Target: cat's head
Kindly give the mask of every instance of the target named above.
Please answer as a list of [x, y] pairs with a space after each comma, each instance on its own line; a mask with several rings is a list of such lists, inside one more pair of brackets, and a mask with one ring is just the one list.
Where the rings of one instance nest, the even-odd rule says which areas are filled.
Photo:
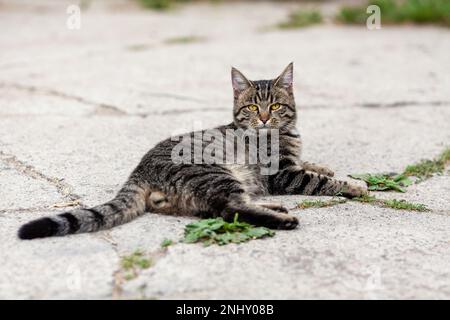
[[285, 69], [277, 78], [270, 80], [264, 80], [252, 81], [247, 79], [241, 72], [232, 67], [232, 83], [234, 95], [234, 121], [237, 126], [244, 129], [250, 128], [255, 129], [260, 129], [264, 128], [273, 129], [288, 130], [295, 127], [296, 117], [296, 113], [295, 102], [293, 92], [293, 63], [290, 63]]

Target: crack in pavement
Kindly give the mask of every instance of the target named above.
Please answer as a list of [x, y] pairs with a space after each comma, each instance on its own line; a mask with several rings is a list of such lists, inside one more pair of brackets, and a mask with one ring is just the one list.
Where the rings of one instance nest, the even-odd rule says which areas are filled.
[[356, 104], [354, 105], [358, 107], [375, 108], [388, 108], [418, 106], [448, 106], [450, 105], [450, 101], [426, 101], [422, 102], [414, 101], [395, 101], [397, 102], [385, 103], [366, 103]]
[[73, 187], [66, 183], [61, 179], [54, 177], [48, 176], [43, 173], [39, 172], [36, 168], [21, 161], [14, 155], [6, 153], [0, 150], [0, 160], [4, 163], [14, 168], [18, 172], [24, 175], [34, 179], [44, 181], [50, 184], [55, 187], [58, 193], [65, 199], [69, 201], [79, 201], [79, 204], [83, 206], [80, 200], [82, 198], [73, 192]]
[[[113, 273], [113, 278], [112, 299], [121, 299], [123, 292], [123, 284], [128, 281], [124, 275], [124, 269], [121, 265], [121, 261], [124, 256], [120, 254], [118, 248], [118, 244], [113, 238], [108, 229], [108, 231], [104, 232], [99, 238], [109, 243], [116, 254], [118, 258], [119, 266]], [[166, 256], [168, 251], [167, 248], [160, 248], [146, 254], [151, 262], [150, 268], [154, 267], [158, 260]], [[138, 271], [134, 279], [138, 278], [140, 274]], [[144, 270], [139, 270], [142, 272]]]
[[0, 214], [19, 213], [27, 212], [30, 213], [40, 212], [52, 210], [53, 208], [53, 210], [55, 209], [50, 206], [35, 206], [37, 207], [20, 208], [22, 207], [16, 208], [4, 209], [0, 209]]
[[[113, 116], [135, 116], [145, 118], [152, 115], [163, 115], [185, 113], [201, 111], [216, 111], [224, 110], [221, 108], [211, 108], [207, 107], [199, 108], [167, 110], [167, 111], [148, 113], [128, 113], [116, 106], [109, 104], [96, 102], [79, 96], [68, 94], [64, 92], [52, 89], [45, 88], [41, 88], [31, 85], [26, 85], [15, 83], [0, 82], [0, 88], [13, 88], [19, 90], [25, 91], [32, 94], [37, 93], [58, 97], [64, 99], [75, 101], [83, 104], [96, 107], [89, 115]], [[208, 101], [192, 97], [168, 93], [145, 93], [145, 95], [152, 97], [156, 97], [169, 98], [178, 100], [195, 102], [201, 104], [206, 104]], [[7, 114], [6, 116], [11, 116], [11, 114]]]
[[176, 100], [184, 101], [188, 101], [195, 102], [201, 104], [205, 104], [209, 102], [206, 100], [188, 96], [170, 93], [162, 92], [155, 92], [151, 93], [147, 92], [143, 92], [143, 96], [144, 95], [151, 97], [168, 98]]
[[[121, 273], [121, 269], [119, 268], [114, 271], [112, 275], [113, 277], [112, 284], [113, 282], [112, 293], [112, 299], [120, 299], [120, 298], [122, 294], [122, 285], [124, 281], [124, 280]], [[105, 230], [107, 231], [104, 231], [100, 234], [95, 234], [96, 237], [103, 241], [107, 242], [111, 247], [117, 257], [117, 259], [120, 263], [120, 254], [118, 248], [118, 244], [117, 242], [110, 233], [110, 230]]]
[[[227, 109], [222, 108], [216, 108], [208, 107], [181, 109], [168, 110], [157, 112], [128, 113], [116, 106], [109, 104], [96, 102], [85, 98], [49, 88], [41, 88], [31, 85], [25, 85], [17, 83], [12, 83], [0, 82], [0, 88], [12, 88], [25, 91], [29, 93], [40, 93], [78, 102], [87, 105], [96, 107], [93, 111], [87, 115], [92, 116], [134, 116], [144, 118], [154, 115], [175, 115], [184, 113], [199, 112], [219, 112]], [[375, 108], [373, 109], [384, 108], [413, 107], [416, 106], [450, 106], [450, 101], [437, 101], [426, 101], [422, 102], [414, 101], [396, 101], [388, 103], [369, 102], [365, 103], [357, 103], [350, 106], [354, 107]], [[178, 100], [195, 102], [201, 104], [207, 104], [207, 101], [197, 98], [169, 93], [151, 93], [145, 92], [144, 95], [151, 97], [158, 97], [174, 99]], [[319, 109], [333, 107], [329, 105], [310, 105], [304, 104], [301, 109]]]
[[150, 114], [146, 114], [145, 117], [147, 117], [153, 115], [169, 115], [176, 114], [187, 113], [203, 111], [211, 111], [215, 112], [226, 111], [228, 114], [228, 110], [221, 108], [210, 108], [207, 107], [203, 108], [196, 108], [184, 109], [180, 109], [168, 110], [160, 112]]
[[[122, 257], [120, 253], [118, 248], [119, 244], [118, 243], [111, 234], [111, 230], [105, 230], [99, 233], [94, 233], [93, 236], [109, 244], [116, 255], [119, 266], [112, 274], [112, 290], [111, 294], [113, 299], [121, 299], [123, 291], [123, 284], [127, 281], [124, 277], [123, 273], [123, 269], [120, 265]], [[148, 255], [152, 262], [152, 268], [156, 263], [156, 262], [167, 254], [167, 248], [160, 248], [152, 252], [148, 253]]]
[[52, 89], [44, 88], [39, 88], [35, 86], [29, 85], [24, 85], [16, 83], [12, 83], [0, 82], [0, 88], [12, 88], [28, 92], [29, 93], [41, 93], [47, 95], [58, 97], [63, 99], [75, 101], [87, 105], [94, 106], [101, 109], [100, 112], [113, 113], [119, 115], [126, 115], [127, 113], [119, 108], [115, 106], [108, 104], [104, 103], [100, 103], [89, 100], [79, 96], [73, 95], [67, 93]]

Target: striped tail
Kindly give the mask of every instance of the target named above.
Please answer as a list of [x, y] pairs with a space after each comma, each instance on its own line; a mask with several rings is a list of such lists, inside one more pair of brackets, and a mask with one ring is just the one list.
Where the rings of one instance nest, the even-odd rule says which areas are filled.
[[104, 204], [87, 209], [77, 209], [54, 216], [41, 218], [27, 223], [20, 228], [17, 235], [21, 239], [29, 239], [40, 238], [98, 231], [112, 228], [130, 221], [143, 214], [146, 208], [146, 198], [148, 194], [148, 187], [141, 183], [137, 183], [130, 180], [123, 187], [114, 199]]

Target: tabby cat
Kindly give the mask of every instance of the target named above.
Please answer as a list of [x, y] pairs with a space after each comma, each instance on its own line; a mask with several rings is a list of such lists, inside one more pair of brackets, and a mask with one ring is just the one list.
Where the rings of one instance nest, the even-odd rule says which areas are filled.
[[[277, 78], [270, 80], [250, 81], [234, 67], [231, 72], [234, 97], [233, 122], [215, 129], [223, 133], [228, 130], [247, 129], [255, 130], [257, 136], [266, 129], [277, 129], [279, 142], [278, 155], [279, 162], [277, 171], [267, 175], [260, 174], [260, 164], [238, 163], [178, 163], [173, 161], [172, 154], [179, 141], [170, 138], [159, 143], [143, 157], [115, 198], [103, 204], [90, 208], [80, 208], [54, 216], [41, 218], [27, 223], [20, 228], [18, 235], [21, 239], [29, 239], [97, 231], [112, 228], [130, 221], [142, 215], [147, 211], [169, 214], [180, 214], [201, 217], [222, 217], [227, 221], [232, 221], [237, 212], [240, 220], [259, 226], [282, 229], [294, 229], [298, 224], [298, 220], [295, 216], [288, 214], [288, 210], [279, 204], [259, 203], [254, 201], [257, 197], [265, 195], [326, 195], [330, 196], [338, 194], [348, 197], [360, 196], [367, 193], [366, 188], [332, 178], [334, 173], [328, 168], [300, 160], [301, 140], [296, 128], [297, 111], [293, 93], [293, 65], [291, 62]], [[195, 141], [195, 132], [189, 134]]]

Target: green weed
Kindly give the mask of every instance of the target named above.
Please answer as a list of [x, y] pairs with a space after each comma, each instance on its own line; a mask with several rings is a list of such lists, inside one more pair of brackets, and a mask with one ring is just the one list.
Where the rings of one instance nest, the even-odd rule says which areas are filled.
[[342, 7], [336, 18], [340, 22], [352, 24], [365, 24], [368, 17], [371, 13], [366, 13], [367, 5], [376, 5], [380, 7], [382, 23], [406, 23], [429, 24], [436, 24], [450, 26], [450, 1], [446, 0], [405, 0], [401, 1], [393, 0], [371, 0], [364, 5], [354, 6], [346, 6]]
[[423, 204], [413, 203], [402, 200], [393, 199], [391, 200], [382, 200], [382, 202], [383, 206], [399, 210], [422, 211], [420, 212], [429, 211], [429, 209]]
[[175, 1], [176, 2], [178, 1], [174, 0], [139, 0], [139, 1], [143, 7], [156, 10], [166, 10], [172, 7]]
[[317, 208], [328, 207], [343, 203], [344, 203], [348, 200], [345, 199], [333, 199], [329, 200], [325, 200], [327, 201], [321, 200], [304, 200], [296, 206], [299, 208], [302, 209], [313, 208]]
[[430, 211], [426, 205], [417, 203], [407, 202], [406, 200], [402, 200], [394, 199], [390, 200], [378, 199], [373, 196], [364, 195], [366, 196], [352, 198], [353, 202], [354, 201], [371, 204], [394, 209], [399, 210], [419, 211], [421, 212]]
[[122, 257], [121, 261], [121, 265], [125, 273], [125, 279], [130, 280], [136, 277], [138, 273], [138, 270], [143, 269], [147, 269], [151, 267], [152, 263], [151, 259], [147, 258], [142, 251], [136, 250], [131, 254], [127, 256]]
[[374, 196], [366, 195], [362, 195], [364, 196], [356, 197], [352, 198], [352, 200], [364, 203], [373, 203], [377, 201], [377, 200]]
[[181, 36], [179, 37], [175, 37], [167, 39], [164, 42], [167, 44], [186, 44], [190, 43], [201, 42], [205, 40], [204, 38], [197, 36]]
[[446, 147], [442, 153], [436, 158], [432, 160], [426, 159], [414, 164], [407, 166], [403, 173], [399, 174], [394, 173], [388, 174], [371, 174], [367, 173], [361, 174], [355, 174], [349, 175], [349, 177], [362, 180], [366, 182], [370, 191], [381, 191], [394, 190], [400, 192], [405, 192], [404, 187], [407, 187], [414, 182], [408, 177], [413, 177], [417, 178], [416, 183], [431, 177], [436, 174], [442, 174], [447, 166], [450, 164], [450, 147]]
[[174, 241], [170, 239], [164, 239], [161, 244], [162, 249], [163, 248], [166, 248], [174, 244]]
[[312, 25], [321, 23], [323, 20], [321, 13], [317, 10], [306, 10], [302, 9], [294, 12], [290, 14], [287, 21], [277, 24], [276, 27], [282, 29], [286, 29], [301, 28], [306, 27]]
[[404, 175], [400, 174], [372, 174], [366, 173], [364, 174], [355, 174], [349, 175], [349, 177], [365, 181], [368, 186], [368, 190], [373, 191], [381, 191], [394, 190], [398, 192], [405, 192], [405, 189], [402, 187], [406, 187], [412, 184], [412, 182], [409, 178]]
[[232, 223], [225, 222], [222, 218], [203, 219], [190, 224], [186, 225], [185, 230], [185, 236], [183, 241], [187, 243], [192, 243], [201, 242], [206, 246], [213, 244], [223, 245], [231, 243], [239, 243], [268, 236], [273, 236], [276, 232], [264, 227], [255, 227], [246, 223], [238, 221], [238, 214], [236, 213], [234, 220]]
[[450, 162], [450, 147], [447, 147], [436, 159], [430, 160], [429, 159], [421, 160], [419, 163], [407, 166], [403, 174], [407, 176], [415, 176], [421, 181], [431, 177], [435, 174], [442, 174], [445, 168]]

